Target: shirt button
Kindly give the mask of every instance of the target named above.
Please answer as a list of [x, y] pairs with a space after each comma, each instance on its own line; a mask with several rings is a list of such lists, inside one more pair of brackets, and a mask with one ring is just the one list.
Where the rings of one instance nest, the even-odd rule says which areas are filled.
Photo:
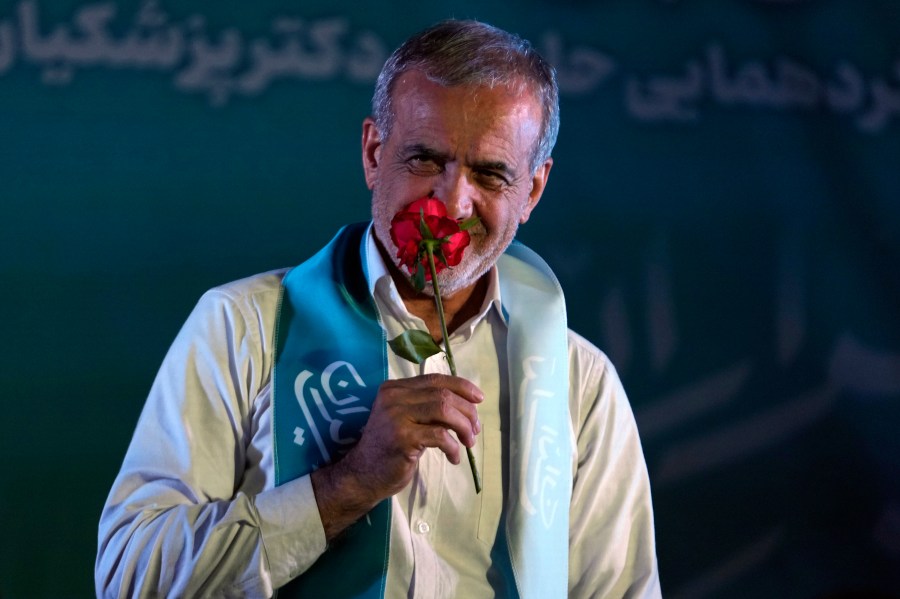
[[417, 529], [419, 533], [424, 534], [428, 533], [430, 531], [430, 527], [428, 523], [423, 521], [420, 521], [417, 525]]

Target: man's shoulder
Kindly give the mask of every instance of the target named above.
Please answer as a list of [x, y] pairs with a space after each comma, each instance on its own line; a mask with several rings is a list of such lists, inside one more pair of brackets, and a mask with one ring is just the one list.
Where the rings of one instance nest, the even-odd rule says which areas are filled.
[[606, 364], [609, 360], [605, 353], [589, 340], [571, 329], [567, 329], [568, 341], [570, 358], [575, 357], [586, 359]]
[[569, 360], [571, 383], [577, 385], [583, 385], [591, 387], [621, 386], [618, 373], [610, 358], [605, 353], [589, 340], [569, 328], [568, 332]]
[[223, 295], [234, 300], [244, 299], [255, 296], [264, 295], [279, 291], [282, 280], [290, 268], [282, 268], [256, 274], [219, 285], [208, 290], [207, 294]]
[[220, 311], [231, 313], [238, 311], [244, 315], [245, 319], [250, 318], [256, 319], [253, 314], [261, 316], [263, 321], [270, 320], [274, 315], [277, 308], [282, 279], [290, 269], [287, 267], [256, 274], [213, 287], [205, 292], [199, 300], [196, 310], [201, 312]]

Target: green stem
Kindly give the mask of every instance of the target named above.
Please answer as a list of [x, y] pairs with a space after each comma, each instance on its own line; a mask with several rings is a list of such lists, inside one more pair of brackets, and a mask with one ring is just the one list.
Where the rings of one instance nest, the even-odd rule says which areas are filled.
[[[452, 375], [457, 376], [456, 369], [451, 350], [450, 344], [441, 297], [437, 280], [437, 274], [435, 265], [433, 249], [430, 244], [426, 244], [426, 249], [434, 294], [435, 303], [437, 310], [443, 339], [445, 355]], [[481, 489], [481, 482], [480, 477], [471, 448], [466, 447], [467, 456], [472, 473], [476, 494], [480, 493]]]

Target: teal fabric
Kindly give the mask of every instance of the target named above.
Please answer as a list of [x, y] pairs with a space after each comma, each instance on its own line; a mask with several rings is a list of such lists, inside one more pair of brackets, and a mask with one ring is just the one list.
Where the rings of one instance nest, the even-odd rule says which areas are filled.
[[[277, 326], [273, 405], [274, 411], [276, 485], [297, 478], [337, 459], [359, 439], [378, 388], [387, 376], [386, 341], [363, 274], [366, 261], [362, 255], [365, 224], [345, 227], [323, 250], [285, 276]], [[551, 271], [538, 256], [520, 244], [513, 244], [498, 262], [503, 309], [509, 320], [508, 351], [512, 419], [511, 435], [510, 482], [507, 499], [507, 546], [517, 588], [521, 597], [563, 597], [568, 584], [568, 517], [571, 488], [571, 440], [568, 404], [568, 354], [564, 297]], [[314, 565], [280, 592], [281, 596], [383, 597], [389, 549], [390, 503], [387, 499], [330, 547]]]
[[[321, 251], [285, 276], [277, 326], [273, 405], [274, 415], [276, 484], [280, 485], [336, 460], [359, 439], [378, 389], [387, 374], [384, 337], [365, 283], [360, 248], [365, 225], [355, 225], [345, 228]], [[382, 597], [389, 549], [390, 500], [384, 500], [375, 509], [345, 532], [306, 572], [278, 592], [280, 597]]]
[[568, 589], [568, 527], [571, 492], [571, 427], [568, 406], [568, 348], [565, 303], [561, 289], [549, 267], [533, 252], [522, 244], [513, 244], [499, 261], [501, 297], [504, 309], [509, 315], [508, 356], [511, 398], [511, 474], [506, 527], [511, 561], [520, 597], [528, 598], [566, 597]]

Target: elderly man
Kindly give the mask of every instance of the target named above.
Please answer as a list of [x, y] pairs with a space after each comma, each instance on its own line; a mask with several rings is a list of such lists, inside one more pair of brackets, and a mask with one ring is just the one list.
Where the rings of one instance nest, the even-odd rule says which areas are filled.
[[[524, 40], [480, 22], [447, 20], [409, 39], [389, 58], [377, 82], [372, 116], [363, 122], [361, 160], [372, 197], [372, 224], [347, 227], [321, 252], [295, 269], [261, 274], [205, 293], [166, 356], [102, 515], [96, 571], [97, 594], [104, 596], [271, 596], [343, 597], [347, 596], [430, 597], [659, 597], [649, 483], [633, 416], [615, 370], [600, 351], [566, 327], [563, 297], [551, 272], [537, 256], [513, 241], [518, 226], [529, 219], [547, 184], [559, 119], [554, 70]], [[460, 263], [436, 273], [445, 319], [440, 318], [432, 288], [414, 288], [401, 260], [404, 250], [391, 228], [395, 216], [416, 201], [473, 225]], [[441, 352], [416, 363], [403, 359], [385, 343], [411, 330], [425, 331], [438, 343], [446, 335], [460, 372], [455, 376]], [[484, 484], [478, 493], [464, 454], [468, 449]]]

